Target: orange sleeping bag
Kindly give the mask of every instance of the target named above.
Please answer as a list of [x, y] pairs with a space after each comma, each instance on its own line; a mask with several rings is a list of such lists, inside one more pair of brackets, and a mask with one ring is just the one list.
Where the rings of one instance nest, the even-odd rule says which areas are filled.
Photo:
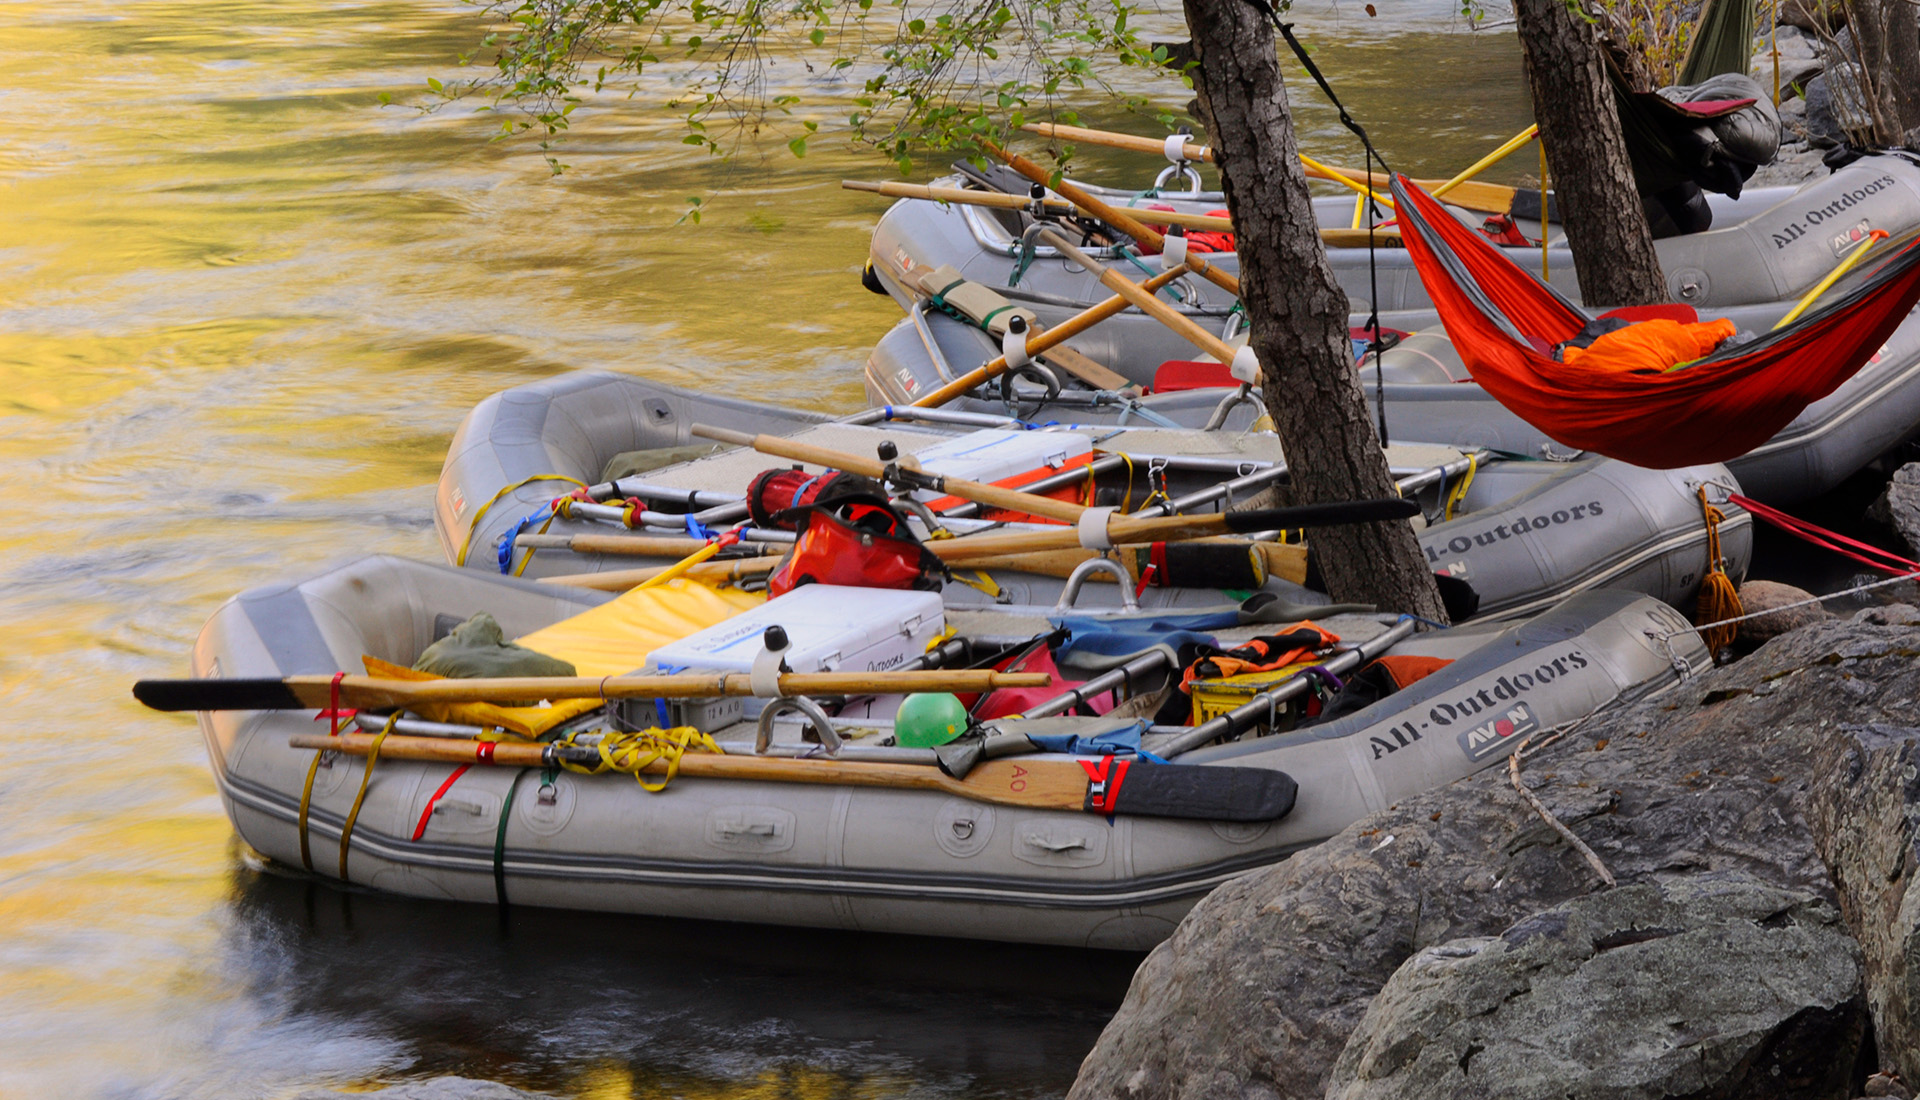
[[1684, 323], [1667, 319], [1649, 319], [1599, 335], [1588, 347], [1565, 346], [1561, 355], [1562, 362], [1591, 370], [1612, 373], [1637, 372], [1664, 372], [1707, 355], [1737, 331], [1734, 322], [1724, 319], [1708, 322]]

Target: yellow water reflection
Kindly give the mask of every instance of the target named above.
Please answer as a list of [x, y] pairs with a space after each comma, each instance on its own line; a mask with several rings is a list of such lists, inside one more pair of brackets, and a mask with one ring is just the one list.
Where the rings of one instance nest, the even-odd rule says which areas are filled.
[[[857, 401], [865, 351], [899, 316], [856, 283], [878, 201], [838, 190], [838, 179], [887, 176], [880, 160], [821, 141], [803, 162], [778, 153], [721, 164], [681, 144], [670, 116], [593, 109], [562, 155], [573, 170], [555, 180], [534, 148], [484, 143], [492, 118], [376, 106], [380, 92], [408, 95], [475, 39], [475, 11], [454, 0], [25, 0], [0, 11], [0, 604], [0, 703], [0, 1096], [280, 1097], [313, 1086], [462, 1071], [584, 1096], [795, 1097], [1041, 1095], [1063, 1088], [1125, 978], [1092, 963], [1028, 953], [1036, 985], [1017, 993], [953, 988], [991, 948], [879, 948], [843, 937], [644, 925], [567, 915], [497, 914], [344, 894], [253, 868], [233, 843], [191, 719], [142, 712], [125, 692], [135, 677], [176, 675], [205, 616], [232, 592], [370, 552], [435, 556], [427, 508], [447, 439], [468, 407], [495, 390], [578, 367], [623, 370], [708, 389], [828, 409]], [[1511, 40], [1442, 36], [1449, 2], [1419, 0], [1420, 34], [1398, 36], [1297, 4], [1325, 67], [1398, 167], [1437, 175], [1522, 126]], [[1352, 142], [1303, 88], [1296, 92], [1309, 147], [1352, 162]], [[836, 90], [788, 66], [774, 86], [831, 118]], [[1144, 184], [1154, 166], [1101, 156], [1089, 168]], [[711, 195], [703, 227], [672, 229], [689, 195]], [[1444, 71], [1448, 94], [1407, 96], [1409, 82]]]

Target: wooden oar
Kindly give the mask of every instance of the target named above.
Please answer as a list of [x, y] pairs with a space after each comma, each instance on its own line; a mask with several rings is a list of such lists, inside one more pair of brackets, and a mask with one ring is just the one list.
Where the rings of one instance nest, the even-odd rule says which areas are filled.
[[[1092, 212], [1096, 217], [1131, 237], [1146, 250], [1156, 252], [1164, 250], [1164, 236], [1124, 211], [1101, 200], [1074, 184], [1063, 179], [1056, 184], [1045, 169], [1024, 158], [1001, 149], [982, 139], [982, 147], [1034, 182], [1047, 186], [1076, 204]], [[1236, 277], [1215, 267], [1198, 255], [1189, 253], [1185, 261], [1196, 273], [1238, 297], [1240, 293], [1239, 283]]]
[[[924, 545], [945, 563], [957, 568], [1020, 572], [1060, 578], [1068, 577], [1076, 567], [1102, 552], [1076, 547], [1009, 553], [982, 543], [979, 537], [932, 540]], [[550, 576], [539, 579], [543, 583], [601, 591], [625, 592], [650, 579], [666, 566]], [[1242, 547], [1257, 548], [1265, 560], [1268, 573], [1296, 583], [1305, 581], [1307, 548], [1300, 544], [1220, 539]], [[770, 573], [779, 565], [779, 559], [767, 558], [741, 564], [741, 576]], [[1118, 546], [1123, 566], [1129, 563], [1145, 545]], [[1112, 580], [1107, 574], [1096, 573], [1090, 578], [1098, 582]], [[1212, 542], [1213, 538], [1179, 540], [1191, 542]]]
[[1200, 349], [1226, 365], [1233, 364], [1236, 351], [1174, 308], [1161, 301], [1114, 270], [1099, 263], [1058, 233], [1048, 229], [1040, 231], [1039, 240], [1054, 248], [1069, 260], [1095, 275], [1102, 284]]
[[[924, 475], [936, 490], [988, 505], [1076, 524], [1074, 528], [1007, 535], [978, 535], [940, 541], [982, 548], [982, 552], [1018, 553], [1083, 547], [1103, 550], [1117, 545], [1186, 540], [1226, 534], [1387, 521], [1408, 518], [1421, 512], [1417, 501], [1397, 498], [1341, 502], [1195, 516], [1137, 517], [1122, 515], [1112, 508], [1095, 509], [1019, 491], [960, 479]], [[742, 433], [695, 423], [688, 428], [692, 435], [747, 447], [768, 455], [878, 478], [886, 474], [884, 463], [782, 437]], [[1089, 525], [1088, 513], [1095, 513], [1102, 522]]]
[[[600, 553], [681, 558], [700, 548], [702, 542], [688, 537], [671, 537], [591, 534], [568, 534], [550, 535], [522, 534], [514, 541], [517, 548], [564, 550], [582, 554]], [[785, 547], [755, 543], [737, 543], [727, 551], [728, 557], [718, 564], [722, 564], [735, 558], [749, 558], [782, 553]]]
[[[1028, 808], [1238, 822], [1272, 821], [1285, 816], [1295, 803], [1296, 785], [1286, 773], [1266, 768], [1153, 764], [1109, 757], [1079, 760], [1001, 759], [983, 761], [968, 771], [965, 779], [955, 779], [938, 768], [919, 765], [688, 752], [672, 763], [656, 759], [641, 770], [647, 774], [664, 775], [672, 768], [680, 777], [936, 791], [987, 803]], [[591, 766], [600, 762], [599, 750], [591, 746], [476, 741], [388, 735], [380, 745], [381, 758], [516, 767], [555, 767], [564, 761]], [[368, 756], [375, 738], [362, 733], [338, 736], [299, 734], [288, 739], [293, 749], [329, 750], [353, 756]]]
[[[703, 698], [755, 695], [748, 673], [691, 673], [675, 675], [639, 675], [604, 677], [532, 677], [396, 680], [357, 675], [313, 675], [271, 679], [141, 680], [133, 686], [136, 699], [159, 711], [288, 710], [342, 705], [359, 708], [411, 707], [424, 704], [596, 698]], [[915, 671], [791, 673], [778, 676], [777, 690], [780, 696], [895, 694], [918, 692], [972, 693], [1006, 687], [1045, 687], [1052, 682], [1049, 674], [1005, 673], [982, 670], [919, 670]]]
[[[1000, 209], [1029, 210], [1033, 200], [999, 192], [888, 181], [874, 182], [842, 180], [842, 189], [874, 193], [896, 198], [907, 198]], [[1170, 211], [1142, 210], [1143, 214], [1158, 223], [1211, 232], [1233, 232], [1232, 221], [1226, 217]], [[1058, 216], [1095, 216], [1090, 212], [1064, 200], [1046, 199], [1042, 207], [1047, 213]]]
[[[1026, 351], [1029, 357], [1038, 357], [1098, 323], [1123, 311], [1130, 301], [1122, 295], [1116, 295], [1053, 327], [1041, 331], [1027, 338]], [[938, 407], [1005, 373], [1009, 366], [1003, 354], [912, 402], [915, 407]], [[1139, 290], [1149, 295], [1190, 272], [1188, 267], [1181, 265], [1167, 270], [1141, 284]]]
[[[878, 193], [892, 197], [909, 198], [1003, 209], [1029, 209], [1031, 201], [1005, 193], [890, 182], [868, 183], [842, 180], [843, 188]], [[1230, 219], [1214, 216], [1141, 209], [1141, 214], [1155, 223], [1213, 232], [1233, 232]], [[1319, 232], [1325, 244], [1331, 247], [1365, 247], [1369, 229], [1321, 228]], [[1049, 213], [1096, 216], [1073, 204], [1058, 200], [1047, 200], [1046, 208]], [[1376, 244], [1391, 245], [1401, 240], [1397, 230], [1390, 227], [1371, 230]], [[1360, 184], [1343, 176], [1332, 177], [1356, 187]]]
[[[828, 467], [863, 476], [878, 479], [886, 476], [889, 463], [778, 436], [758, 435], [694, 423], [688, 428], [692, 435], [751, 448], [761, 453], [808, 464]], [[955, 477], [920, 474], [925, 486], [933, 491], [962, 497], [981, 504], [1072, 523], [1086, 510], [1084, 506], [1043, 496]], [[903, 470], [918, 470], [907, 455], [902, 455], [895, 466]]]
[[[537, 578], [543, 583], [601, 591], [624, 592], [653, 580], [670, 569], [671, 564], [630, 569], [553, 576]], [[705, 563], [681, 574], [685, 578], [716, 586], [764, 576], [775, 571], [784, 558], [769, 555], [732, 563]], [[726, 565], [724, 573], [718, 570], [707, 572], [710, 567]], [[600, 553], [621, 553], [616, 549], [593, 551]], [[653, 556], [645, 551], [633, 551], [637, 554]]]
[[[1446, 187], [1452, 204], [1485, 213], [1504, 214], [1510, 212], [1515, 191], [1510, 187], [1472, 181], [1464, 177], [1486, 165], [1482, 164], [1452, 180], [1413, 180], [1415, 184], [1430, 192]], [[1164, 142], [1133, 135], [1046, 123], [1029, 123], [1023, 129], [1044, 136], [1164, 156]], [[1346, 184], [1357, 183], [1383, 192], [1391, 182], [1379, 174], [1315, 163], [1303, 165], [1308, 177]], [[1184, 147], [1182, 156], [1191, 161], [1213, 163], [1214, 157], [1210, 147], [1189, 142]]]

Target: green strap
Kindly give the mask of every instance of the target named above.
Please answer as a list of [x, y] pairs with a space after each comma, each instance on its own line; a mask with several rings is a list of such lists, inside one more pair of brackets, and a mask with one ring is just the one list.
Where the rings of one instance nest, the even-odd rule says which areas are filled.
[[492, 867], [497, 904], [504, 908], [508, 903], [507, 899], [504, 866], [504, 852], [506, 832], [519, 782], [533, 768], [527, 767], [516, 773], [504, 798], [493, 848]]

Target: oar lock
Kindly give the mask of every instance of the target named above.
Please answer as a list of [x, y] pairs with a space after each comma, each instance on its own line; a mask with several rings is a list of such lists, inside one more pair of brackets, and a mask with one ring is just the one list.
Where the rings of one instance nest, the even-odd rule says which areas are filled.
[[881, 474], [882, 482], [895, 490], [903, 492], [922, 489], [945, 493], [945, 481], [943, 477], [920, 470], [910, 455], [903, 459], [896, 444], [890, 440], [881, 440], [876, 449], [877, 457], [884, 464]]
[[753, 694], [760, 698], [775, 698], [780, 696], [779, 675], [792, 671], [783, 658], [790, 647], [790, 638], [782, 626], [775, 624], [767, 627], [762, 636], [763, 650], [755, 656], [749, 672], [749, 681]]
[[755, 696], [772, 699], [761, 712], [757, 725], [754, 752], [764, 756], [770, 749], [775, 721], [785, 715], [798, 713], [813, 729], [827, 755], [837, 754], [843, 742], [827, 714], [810, 698], [799, 695], [781, 698], [778, 686], [779, 675], [793, 671], [785, 662], [785, 654], [791, 647], [790, 636], [780, 624], [771, 624], [762, 633], [763, 649], [755, 658], [748, 675]]

